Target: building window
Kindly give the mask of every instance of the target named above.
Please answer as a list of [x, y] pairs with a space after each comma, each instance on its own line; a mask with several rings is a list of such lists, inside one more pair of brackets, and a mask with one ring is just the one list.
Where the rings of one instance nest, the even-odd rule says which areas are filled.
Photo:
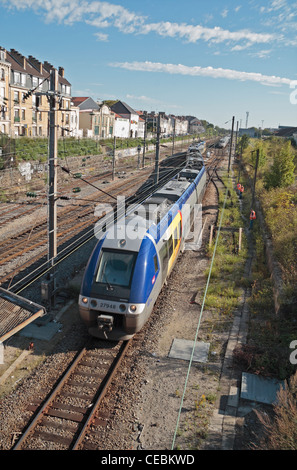
[[14, 75], [14, 84], [20, 84], [20, 73], [18, 72], [14, 72], [13, 77]]
[[22, 120], [25, 120], [25, 109], [22, 109]]
[[1, 68], [0, 73], [0, 78], [1, 80], [5, 80], [5, 72], [4, 68]]
[[20, 110], [18, 109], [14, 109], [14, 122], [20, 122]]
[[14, 103], [19, 103], [19, 92], [15, 91], [14, 92]]

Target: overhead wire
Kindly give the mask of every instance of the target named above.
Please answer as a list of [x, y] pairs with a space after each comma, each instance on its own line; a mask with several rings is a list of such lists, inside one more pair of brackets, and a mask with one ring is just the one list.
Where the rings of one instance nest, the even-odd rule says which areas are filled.
[[[54, 265], [52, 265], [47, 269], [42, 271], [42, 273], [20, 289], [19, 292], [30, 285], [42, 276], [49, 272], [52, 268], [59, 264], [71, 254], [80, 248], [94, 237], [98, 238], [95, 231], [93, 226], [91, 229], [81, 236], [76, 240], [69, 244], [63, 249], [58, 253], [58, 257], [62, 258], [58, 260], [53, 258], [48, 260], [36, 269], [33, 273], [38, 271], [53, 261], [54, 261]], [[149, 188], [152, 193], [155, 187], [163, 183], [168, 177], [168, 173], [160, 178], [158, 185], [154, 184]], [[11, 286], [10, 285], [10, 289], [14, 288], [28, 277], [28, 278], [32, 275], [32, 271], [31, 273], [21, 279]], [[147, 193], [134, 204], [140, 205], [143, 201], [149, 197]], [[169, 176], [170, 176], [183, 167], [182, 163], [177, 169], [175, 168], [169, 172]], [[128, 197], [125, 201], [125, 203], [132, 201], [135, 195]], [[111, 211], [105, 215], [113, 215], [113, 211]], [[74, 245], [75, 245], [72, 250], [68, 252], [69, 248]], [[107, 228], [114, 222], [113, 218]], [[95, 186], [89, 183], [97, 189], [101, 189]], [[65, 256], [62, 254], [67, 250]], [[91, 237], [92, 231], [93, 235]], [[87, 239], [83, 239], [87, 237]]]

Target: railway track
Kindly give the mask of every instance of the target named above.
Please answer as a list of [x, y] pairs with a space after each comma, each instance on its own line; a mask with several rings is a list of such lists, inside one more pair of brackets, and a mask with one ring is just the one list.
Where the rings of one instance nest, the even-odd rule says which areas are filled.
[[19, 439], [13, 446], [11, 450], [41, 450], [45, 448], [51, 450], [79, 450], [92, 448], [92, 441], [96, 441], [96, 425], [104, 425], [104, 416], [100, 415], [100, 406], [116, 373], [130, 346], [131, 340], [126, 342], [110, 344], [106, 348], [106, 342], [98, 345], [98, 341], [92, 341], [79, 352], [66, 372], [61, 376], [45, 401], [41, 403], [32, 402], [28, 404], [28, 409], [32, 410], [36, 409], [35, 414]]
[[[16, 234], [9, 238], [3, 239], [0, 243], [0, 272], [1, 274], [0, 283], [4, 284], [33, 263], [44, 257], [47, 253], [48, 234], [47, 229], [47, 220], [44, 216], [32, 227], [28, 226]], [[76, 237], [78, 238], [82, 232], [88, 230], [91, 234], [93, 225], [99, 218], [94, 216], [94, 209], [97, 203], [102, 202], [106, 202], [107, 195], [95, 193], [85, 198], [85, 204], [81, 206], [77, 205], [69, 205], [58, 209], [58, 225], [57, 238], [58, 248], [65, 245], [66, 242], [72, 241]], [[146, 167], [139, 176], [115, 182], [109, 189], [109, 194], [115, 197], [122, 194], [126, 196], [133, 195], [142, 183], [147, 180], [152, 169]], [[165, 173], [167, 168], [172, 169], [170, 164], [177, 157], [166, 159], [166, 165], [162, 166]]]
[[[28, 404], [28, 408], [36, 409], [36, 417], [34, 417], [35, 424], [34, 429], [31, 426], [25, 429], [20, 438], [13, 447], [14, 450], [44, 449], [45, 443], [53, 450], [58, 449], [98, 449], [98, 442], [103, 443], [98, 430], [96, 434], [96, 426], [104, 426], [107, 422], [103, 414], [97, 408], [97, 414], [88, 414], [88, 411], [93, 411], [95, 400], [94, 396], [97, 392], [95, 390], [90, 393], [88, 382], [84, 382], [83, 390], [77, 389], [73, 390], [77, 383], [82, 384], [84, 377], [89, 377], [90, 381], [97, 380], [95, 377], [98, 370], [101, 371], [108, 361], [107, 357], [103, 358], [107, 351], [102, 349], [99, 355], [105, 362], [101, 367], [95, 352], [91, 348], [87, 348], [86, 353], [81, 353], [81, 363], [70, 367], [74, 367], [73, 368], [64, 382], [64, 376], [59, 383], [59, 390], [50, 402], [50, 398], [45, 402], [33, 402]], [[113, 374], [109, 380], [105, 374], [106, 379], [102, 378], [101, 385], [103, 381], [110, 383], [114, 377]], [[117, 355], [119, 352], [119, 346], [116, 346]], [[97, 385], [97, 390], [100, 388], [99, 379]], [[104, 393], [106, 394], [108, 389], [106, 387]], [[41, 414], [37, 420], [37, 413]], [[95, 402], [100, 401], [98, 390], [98, 400]], [[79, 400], [87, 399], [85, 402]], [[78, 372], [82, 372], [81, 377]], [[66, 392], [71, 392], [67, 396]]]

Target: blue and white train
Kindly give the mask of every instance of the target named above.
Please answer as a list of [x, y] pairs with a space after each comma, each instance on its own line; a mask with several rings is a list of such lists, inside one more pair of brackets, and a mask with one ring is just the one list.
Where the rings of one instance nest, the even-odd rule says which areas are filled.
[[84, 274], [79, 299], [80, 316], [88, 329], [89, 334], [95, 337], [111, 340], [127, 340], [141, 329], [150, 316], [154, 305], [167, 278], [170, 274], [180, 252], [184, 250], [187, 237], [193, 224], [194, 210], [202, 201], [206, 186], [206, 174], [203, 158], [199, 155], [196, 162], [191, 161], [178, 175], [163, 186], [141, 204], [127, 211], [125, 215], [102, 234], [91, 255]]

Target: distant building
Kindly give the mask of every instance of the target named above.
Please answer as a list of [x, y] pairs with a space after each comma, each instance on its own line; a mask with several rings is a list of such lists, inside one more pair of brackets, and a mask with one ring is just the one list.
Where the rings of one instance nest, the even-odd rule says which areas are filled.
[[[127, 137], [131, 138], [144, 137], [139, 135], [139, 129], [138, 125], [139, 121], [139, 114], [127, 104], [122, 101], [118, 101], [111, 106], [111, 110], [119, 116], [125, 119], [129, 119], [129, 134]], [[117, 135], [115, 134], [117, 138], [118, 136]]]
[[[27, 58], [13, 48], [9, 51], [0, 46], [0, 131], [11, 136], [47, 137], [49, 132], [48, 121], [49, 102], [45, 94], [37, 97], [34, 91], [39, 92], [47, 92], [50, 87], [50, 72], [53, 67], [49, 62], [45, 61], [43, 63], [30, 55]], [[71, 121], [74, 126], [79, 126], [71, 116], [71, 84], [65, 77], [63, 68], [59, 66], [58, 73], [58, 89], [61, 95], [61, 100], [57, 117], [58, 125], [58, 136], [66, 135], [70, 135], [70, 129]], [[25, 99], [24, 96], [31, 89], [32, 95]]]
[[294, 138], [294, 134], [295, 136], [297, 132], [297, 127], [281, 126], [279, 126], [275, 133], [276, 136], [288, 138]]
[[240, 137], [244, 135], [246, 135], [252, 138], [256, 137], [256, 135], [255, 128], [239, 128], [238, 134], [239, 136]]
[[112, 138], [114, 134], [115, 115], [106, 104], [98, 103], [90, 97], [73, 97], [72, 100], [73, 104], [79, 109], [79, 126], [82, 137], [86, 137], [102, 139]]

